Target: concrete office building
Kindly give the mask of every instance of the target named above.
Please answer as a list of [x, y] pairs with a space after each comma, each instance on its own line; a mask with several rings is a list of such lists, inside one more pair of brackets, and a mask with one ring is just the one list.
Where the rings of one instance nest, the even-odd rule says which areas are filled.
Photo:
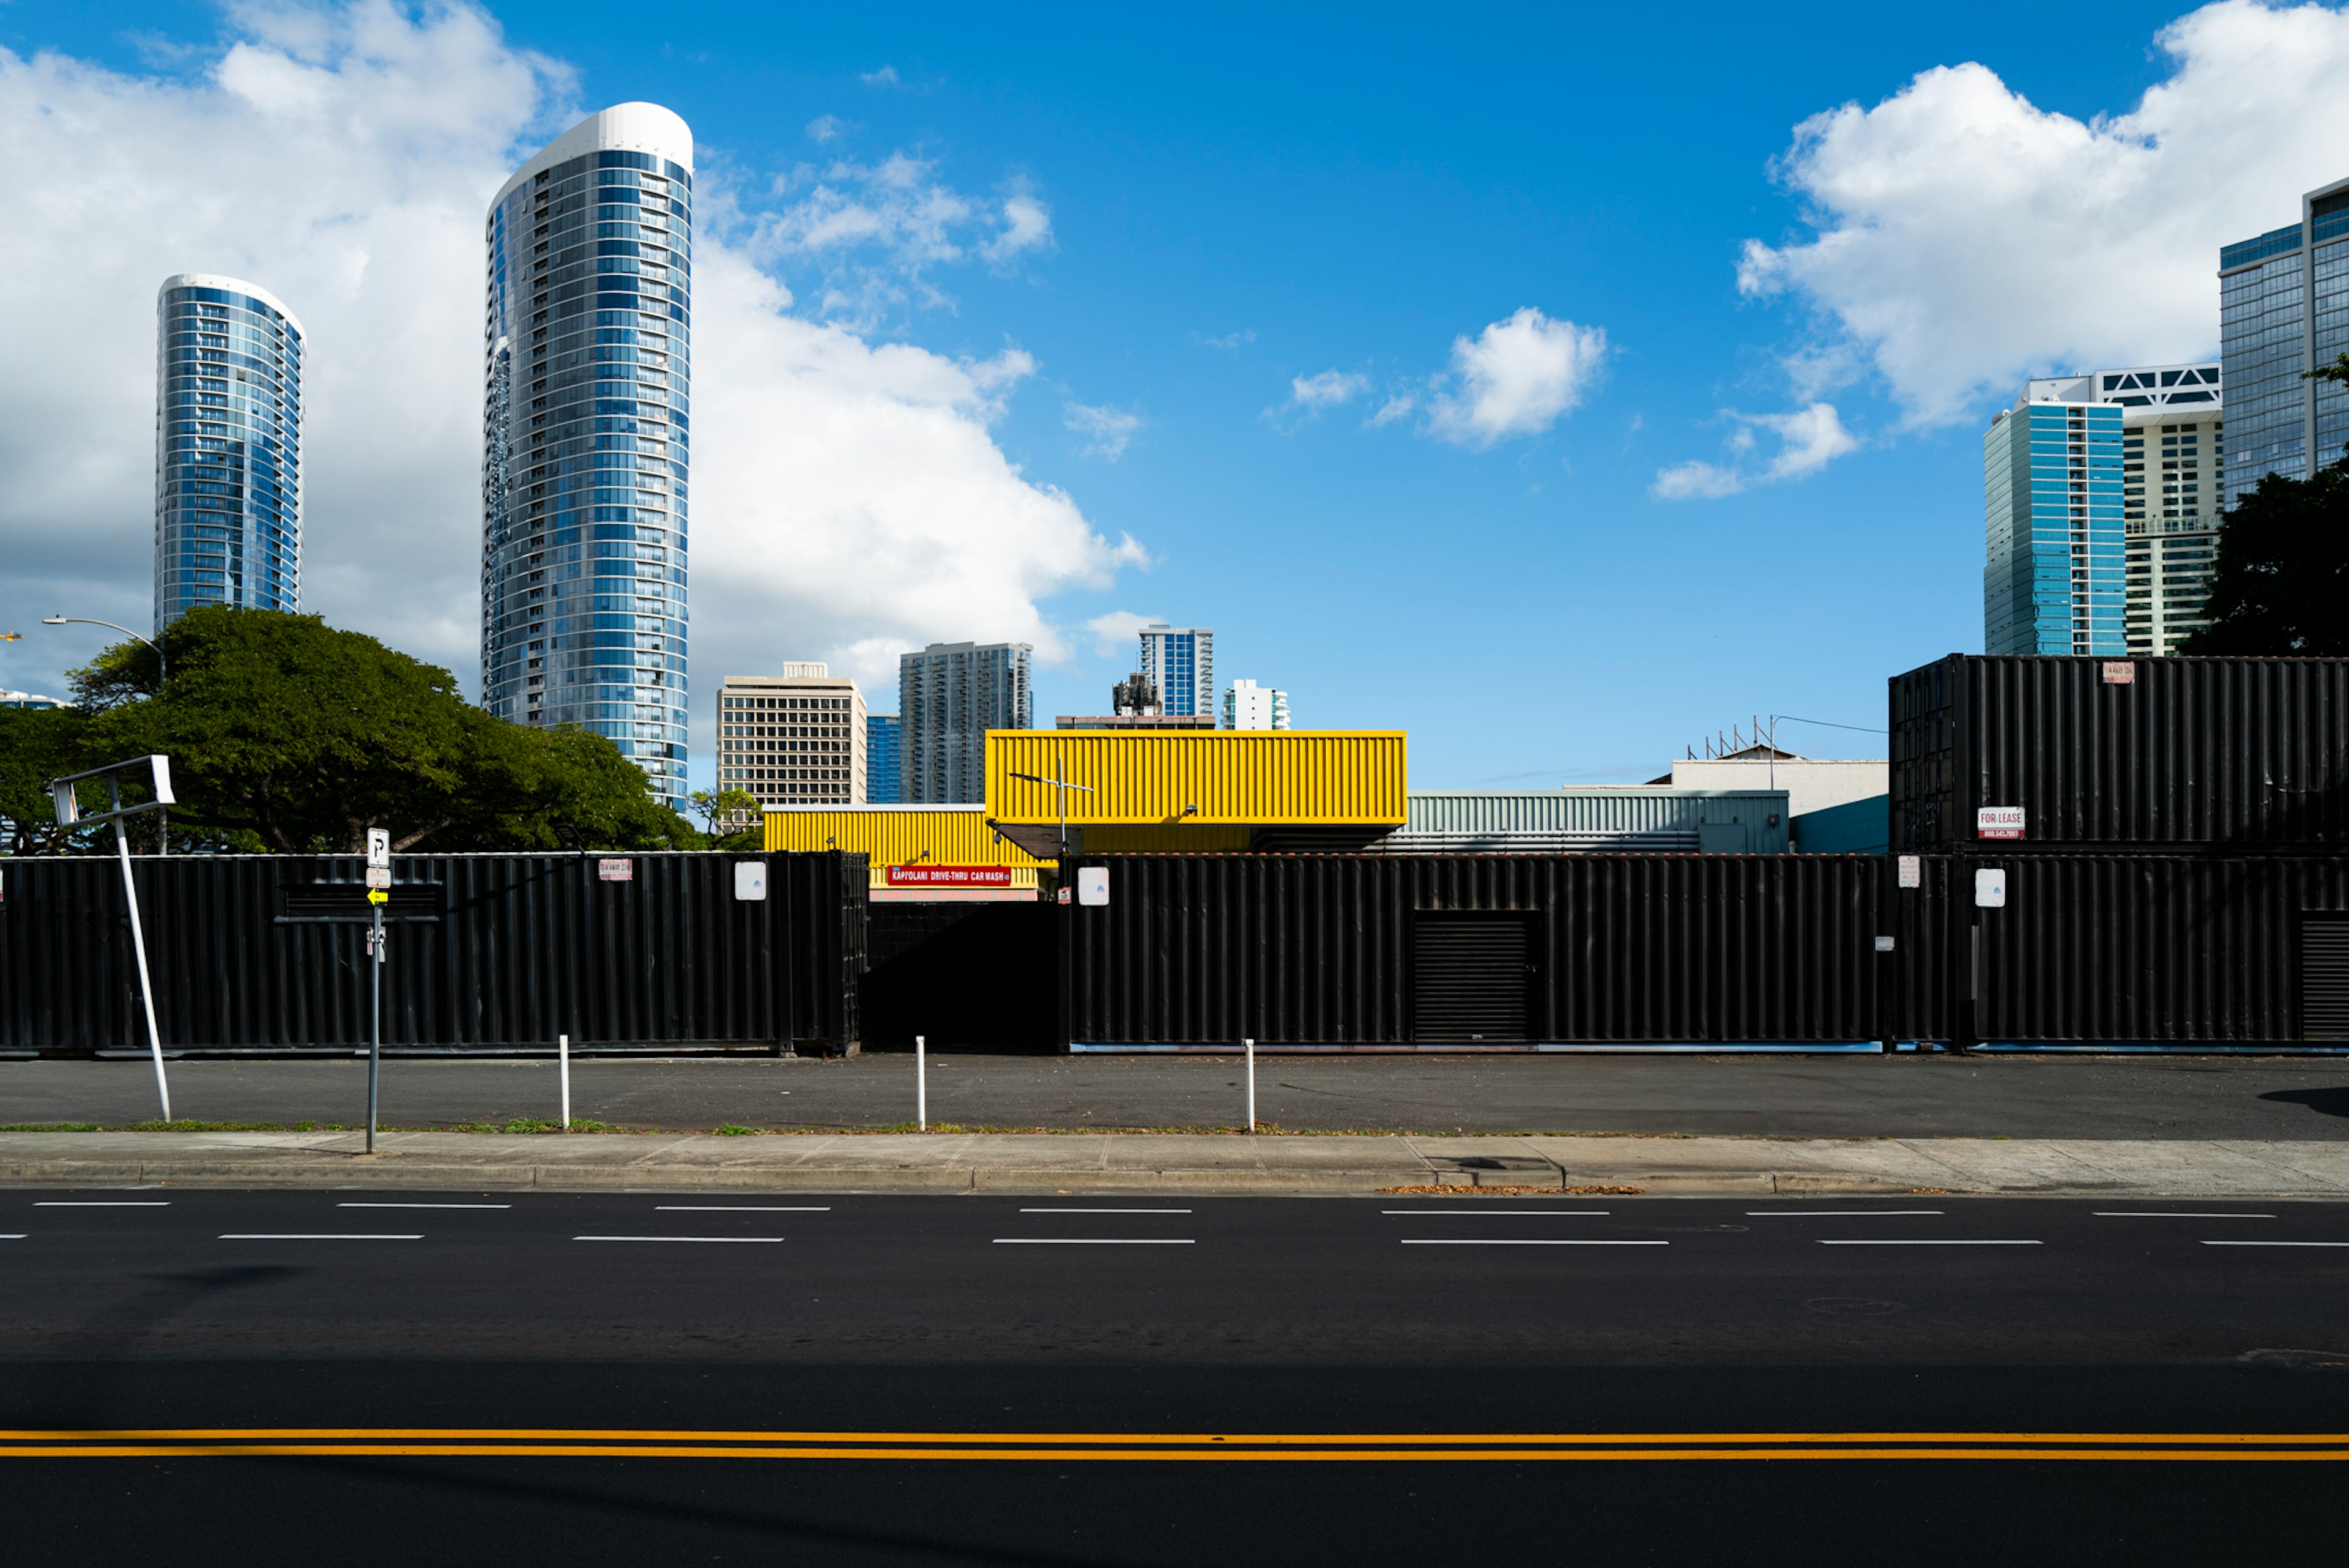
[[1140, 673], [1156, 688], [1162, 714], [1215, 714], [1214, 632], [1206, 628], [1176, 628], [1155, 622], [1140, 630]]
[[2225, 504], [2231, 505], [2270, 472], [2300, 479], [2341, 459], [2349, 438], [2349, 386], [2302, 379], [2302, 371], [2332, 363], [2349, 345], [2349, 179], [2307, 192], [2294, 223], [2220, 249], [2220, 349], [2230, 406]]
[[647, 772], [656, 795], [683, 806], [687, 756], [687, 538], [692, 137], [681, 118], [657, 104], [626, 103], [588, 117], [529, 161], [500, 191], [489, 212], [484, 423], [481, 683], [483, 706], [502, 718], [539, 726], [572, 723], [611, 739]]
[[866, 721], [866, 783], [865, 804], [879, 805], [899, 804], [902, 798], [902, 722], [898, 714], [868, 714]]
[[853, 679], [830, 676], [823, 663], [787, 663], [779, 676], [725, 678], [718, 699], [719, 789], [743, 789], [765, 806], [863, 804], [866, 797], [868, 759], [865, 701]]
[[270, 292], [239, 278], [183, 273], [165, 279], [158, 294], [158, 336], [154, 624], [158, 632], [192, 607], [209, 603], [295, 613], [300, 607], [304, 331], [291, 312]]
[[920, 652], [901, 654], [899, 705], [902, 742], [900, 800], [907, 804], [969, 803], [985, 800], [985, 741], [989, 730], [1024, 730], [1032, 726], [1031, 645], [1021, 643], [982, 645], [964, 642], [930, 645]]
[[1290, 728], [1288, 693], [1280, 690], [1261, 686], [1252, 680], [1240, 679], [1225, 691], [1221, 728], [1235, 731], [1285, 731]]

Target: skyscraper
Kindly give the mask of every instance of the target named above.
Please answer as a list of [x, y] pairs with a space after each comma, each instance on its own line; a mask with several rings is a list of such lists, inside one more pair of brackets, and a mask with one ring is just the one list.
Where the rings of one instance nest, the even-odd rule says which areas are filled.
[[990, 729], [1028, 729], [1033, 724], [1030, 671], [1032, 646], [1025, 643], [982, 645], [964, 642], [931, 645], [920, 652], [901, 654], [899, 714], [902, 727], [901, 799], [904, 804], [968, 803], [985, 800], [985, 734]]
[[2302, 379], [2302, 371], [2329, 364], [2349, 346], [2349, 179], [2304, 194], [2297, 223], [2221, 248], [2220, 261], [2221, 354], [2230, 405], [2225, 504], [2230, 506], [2271, 472], [2300, 479], [2342, 458], [2349, 435], [2349, 386]]
[[254, 283], [212, 275], [183, 274], [166, 278], [159, 291], [154, 622], [159, 631], [191, 607], [216, 604], [291, 612], [298, 610], [300, 582], [303, 327], [283, 303]]
[[[2000, 412], [1984, 439], [1986, 502], [1985, 649], [1994, 654], [2162, 655], [2198, 626], [2216, 512], [2220, 367], [2206, 363], [2092, 371], [2031, 380], [2013, 410]], [[2207, 448], [2213, 466], [2205, 471], [2199, 461]]]
[[1140, 630], [1141, 654], [1140, 671], [1156, 686], [1164, 715], [1215, 714], [1216, 705], [1212, 629], [1203, 628], [1175, 628], [1154, 622]]
[[868, 714], [866, 720], [866, 792], [864, 805], [898, 805], [902, 799], [902, 729], [899, 714]]
[[572, 724], [611, 738], [648, 774], [653, 792], [676, 807], [684, 805], [687, 753], [687, 535], [692, 138], [681, 118], [658, 105], [628, 102], [584, 119], [528, 161], [499, 192], [488, 215], [481, 691], [488, 711], [530, 725]]

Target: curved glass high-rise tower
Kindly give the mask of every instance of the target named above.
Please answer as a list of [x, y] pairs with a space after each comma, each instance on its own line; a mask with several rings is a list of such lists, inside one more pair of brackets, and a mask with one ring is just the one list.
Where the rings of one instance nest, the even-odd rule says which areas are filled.
[[658, 105], [629, 102], [590, 116], [532, 159], [499, 192], [487, 221], [482, 701], [492, 714], [533, 725], [574, 724], [609, 737], [648, 773], [655, 794], [682, 808], [687, 755], [687, 545], [691, 137], [683, 119]]
[[300, 571], [303, 329], [281, 301], [253, 283], [214, 275], [183, 274], [166, 278], [158, 295], [158, 404], [154, 620], [159, 631], [193, 606], [216, 603], [291, 612], [299, 608]]

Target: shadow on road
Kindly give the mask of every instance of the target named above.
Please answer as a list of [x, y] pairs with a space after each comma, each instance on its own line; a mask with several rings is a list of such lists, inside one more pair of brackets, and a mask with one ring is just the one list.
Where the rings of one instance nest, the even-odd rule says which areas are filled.
[[2263, 1100], [2303, 1105], [2321, 1114], [2339, 1117], [2349, 1117], [2349, 1087], [2326, 1087], [2323, 1088], [2272, 1091], [2259, 1096]]

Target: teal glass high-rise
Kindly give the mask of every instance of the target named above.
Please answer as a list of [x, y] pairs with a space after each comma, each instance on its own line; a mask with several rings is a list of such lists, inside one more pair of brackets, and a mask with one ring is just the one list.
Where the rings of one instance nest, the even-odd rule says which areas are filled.
[[629, 102], [591, 115], [528, 161], [499, 192], [487, 219], [481, 695], [489, 712], [528, 725], [572, 725], [609, 737], [647, 772], [654, 794], [681, 809], [686, 798], [691, 135], [680, 117], [657, 105]]
[[2123, 408], [2116, 403], [2053, 400], [2052, 383], [2035, 381], [2016, 406], [1997, 415], [1984, 440], [1986, 524], [1985, 652], [1995, 655], [2076, 655], [2126, 658], [2127, 560], [2123, 510]]
[[183, 273], [166, 279], [158, 294], [158, 382], [154, 623], [158, 632], [196, 606], [211, 604], [294, 612], [300, 603], [304, 333], [292, 313], [271, 293], [241, 278]]

